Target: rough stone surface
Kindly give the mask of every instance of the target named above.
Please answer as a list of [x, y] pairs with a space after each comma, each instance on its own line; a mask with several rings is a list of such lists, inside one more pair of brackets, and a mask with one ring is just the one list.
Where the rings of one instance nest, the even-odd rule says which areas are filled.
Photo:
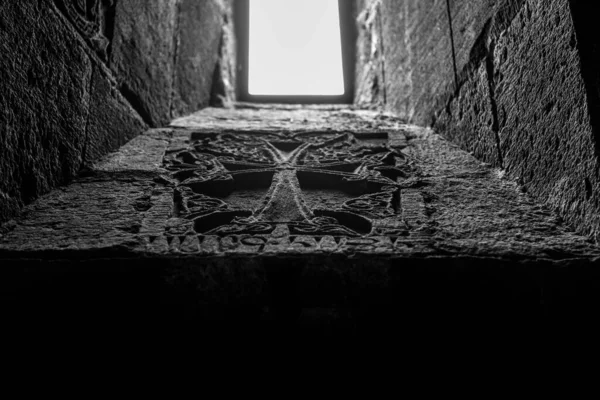
[[90, 169], [94, 171], [111, 172], [140, 171], [158, 171], [162, 167], [165, 149], [166, 149], [173, 132], [169, 129], [154, 129], [136, 137], [123, 146], [117, 151], [107, 155], [92, 165]]
[[432, 124], [434, 112], [445, 104], [446, 98], [439, 95], [451, 92], [455, 84], [455, 75], [452, 66], [452, 44], [445, 0], [414, 0], [404, 1], [382, 0], [384, 62], [385, 67], [386, 108], [413, 123], [427, 125]]
[[94, 165], [83, 178], [34, 202], [17, 222], [2, 226], [0, 257], [5, 292], [39, 312], [39, 305], [27, 295], [36, 290], [46, 299], [44, 309], [67, 318], [76, 311], [74, 297], [92, 309], [124, 316], [130, 312], [168, 323], [171, 328], [185, 320], [205, 331], [208, 321], [259, 323], [314, 324], [317, 332], [339, 329], [361, 330], [398, 322], [397, 316], [407, 323], [462, 323], [484, 315], [494, 321], [529, 320], [547, 315], [572, 316], [597, 304], [599, 247], [571, 231], [558, 215], [533, 201], [516, 182], [505, 178], [501, 170], [490, 167], [428, 129], [407, 125], [389, 115], [340, 107], [240, 106], [235, 110], [209, 109], [174, 122], [171, 129], [149, 131]]
[[46, 0], [49, 2], [53, 2], [68, 20], [73, 28], [77, 31], [95, 54], [105, 62], [108, 61], [112, 36], [113, 36], [116, 1], [91, 0], [87, 1], [71, 0]]
[[[498, 110], [500, 147], [503, 155], [505, 167], [512, 177], [519, 179], [527, 190], [556, 209], [582, 231], [597, 236], [600, 225], [600, 183], [598, 158], [581, 69], [575, 33], [570, 13], [568, 1], [557, 1], [550, 3], [539, 1], [527, 1], [509, 28], [499, 39], [494, 52], [494, 80]], [[510, 62], [511, 58], [520, 62]]]
[[498, 130], [496, 116], [492, 108], [496, 106], [492, 102], [493, 96], [490, 95], [490, 87], [486, 65], [482, 63], [477, 70], [473, 71], [466, 79], [454, 97], [452, 97], [445, 109], [438, 117], [435, 126], [447, 138], [480, 159], [498, 167], [502, 167], [502, 158], [499, 151], [497, 134]]
[[118, 1], [115, 12], [114, 33], [111, 45], [110, 67], [115, 73], [121, 92], [149, 125], [154, 127], [165, 126], [172, 117], [190, 113], [207, 106], [213, 96], [216, 102], [224, 98], [226, 103], [235, 100], [231, 97], [235, 90], [234, 52], [235, 53], [230, 4], [228, 0], [162, 0], [158, 2], [150, 2], [135, 0]]
[[116, 84], [108, 71], [101, 64], [95, 64], [93, 72], [93, 77], [91, 85], [91, 95], [87, 127], [87, 138], [84, 156], [86, 165], [109, 152], [114, 151], [131, 139], [146, 130], [147, 126], [118, 90]]
[[90, 85], [92, 74], [92, 64], [75, 33], [65, 25], [56, 11], [48, 2], [3, 2], [0, 6], [0, 47], [2, 55], [0, 59], [0, 117], [0, 222], [16, 214], [21, 206], [58, 185], [66, 182], [77, 174], [82, 164], [82, 153], [85, 146], [86, 126], [90, 101]]
[[369, 107], [381, 108], [385, 105], [386, 99], [383, 56], [384, 56], [383, 46], [381, 14], [381, 0], [369, 0], [362, 2], [358, 2], [356, 9], [359, 11], [356, 22], [358, 34], [357, 43], [357, 49], [355, 95], [354, 103], [359, 106], [364, 108]]
[[494, 39], [508, 26], [523, 4], [525, 0], [451, 0], [449, 18], [451, 19], [455, 57], [454, 65], [458, 74], [459, 84], [468, 79], [467, 75], [483, 61], [485, 57], [489, 55], [489, 50], [493, 45]]
[[383, 2], [383, 36], [387, 107], [410, 121], [428, 125], [432, 123], [437, 131], [483, 161], [502, 168], [536, 198], [556, 210], [581, 232], [597, 237], [600, 211], [598, 196], [599, 176], [596, 111], [600, 103], [598, 99], [596, 43], [590, 9], [583, 2], [563, 0], [554, 2], [515, 0], [455, 0], [447, 2]]
[[110, 61], [110, 66], [116, 77], [121, 91], [150, 126], [163, 126], [169, 122], [172, 96], [176, 49], [175, 37], [178, 23], [179, 11], [178, 1], [168, 0], [150, 1], [138, 0], [119, 0], [116, 5], [115, 24]]
[[172, 112], [173, 117], [187, 114], [208, 106], [211, 98], [213, 78], [218, 70], [217, 66], [224, 33], [223, 28], [227, 11], [224, 1], [210, 0], [199, 1], [193, 0], [181, 0], [176, 41], [177, 45]]
[[384, 51], [386, 104], [389, 110], [394, 112], [414, 123], [428, 125], [436, 121], [438, 114], [461, 85], [470, 79], [481, 63], [490, 53], [490, 41], [509, 25], [511, 20], [523, 4], [523, 0], [451, 0], [447, 1], [424, 1], [382, 2], [383, 12], [383, 21], [382, 30]]
[[[0, 7], [0, 46], [3, 51], [0, 63], [2, 74], [0, 105], [2, 109], [0, 148], [0, 221], [5, 221], [17, 214], [21, 207], [52, 188], [70, 181], [84, 165], [88, 166], [107, 153], [116, 149], [151, 125], [165, 124], [170, 120], [176, 80], [185, 86], [187, 103], [181, 110], [192, 111], [207, 104], [211, 95], [222, 94], [226, 97], [232, 80], [219, 76], [221, 91], [213, 91], [211, 87], [217, 57], [230, 54], [232, 40], [221, 40], [221, 27], [228, 9], [220, 1], [194, 2], [195, 15], [181, 16], [178, 1], [146, 2], [124, 0], [118, 2], [108, 1], [45, 0], [37, 2], [7, 2]], [[204, 41], [198, 41], [200, 30], [219, 33], [207, 35]], [[225, 74], [231, 67], [230, 57], [219, 69]], [[202, 26], [195, 26], [187, 17], [198, 18]], [[190, 85], [197, 77], [202, 87]], [[180, 16], [184, 20], [179, 30]], [[182, 52], [177, 58], [178, 47]]]
[[220, 2], [224, 20], [222, 28], [220, 47], [217, 65], [215, 69], [215, 76], [213, 77], [211, 98], [210, 102], [211, 106], [231, 107], [235, 102], [237, 94], [237, 72], [237, 44], [235, 34], [233, 7], [233, 0], [223, 0]]
[[523, 0], [485, 0], [470, 2], [455, 0], [450, 2], [448, 18], [451, 20], [454, 57], [453, 66], [456, 72], [457, 86], [454, 93], [438, 93], [439, 98], [449, 98], [446, 107], [435, 112], [435, 129], [479, 158], [496, 166], [503, 167], [503, 159], [499, 146], [499, 123], [495, 93], [493, 52], [499, 37], [507, 28], [524, 4]]

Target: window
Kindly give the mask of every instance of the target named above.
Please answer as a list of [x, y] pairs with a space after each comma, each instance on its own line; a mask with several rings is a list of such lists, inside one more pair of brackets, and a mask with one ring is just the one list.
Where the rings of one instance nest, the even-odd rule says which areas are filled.
[[236, 0], [236, 20], [238, 40], [238, 99], [244, 101], [294, 103], [351, 103], [353, 98], [354, 52], [355, 35], [352, 14], [352, 1], [346, 0]]

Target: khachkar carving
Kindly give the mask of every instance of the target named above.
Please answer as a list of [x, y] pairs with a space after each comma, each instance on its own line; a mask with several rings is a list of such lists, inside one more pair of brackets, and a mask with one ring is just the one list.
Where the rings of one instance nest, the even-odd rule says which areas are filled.
[[106, 15], [111, 8], [114, 7], [115, 0], [56, 0], [57, 5], [64, 13], [84, 38], [88, 41], [91, 46], [100, 56], [104, 60], [106, 60], [106, 52], [110, 42], [104, 35]]
[[180, 242], [188, 236], [214, 237], [221, 238], [236, 237], [238, 241], [269, 243], [282, 243], [298, 237], [325, 240], [329, 238], [365, 238], [381, 236], [397, 237], [407, 235], [407, 228], [400, 216], [401, 191], [399, 182], [411, 172], [402, 154], [388, 147], [384, 140], [374, 143], [359, 140], [352, 134], [302, 133], [291, 135], [268, 133], [226, 134], [197, 133], [193, 135], [189, 147], [169, 151], [165, 157], [165, 164], [175, 185], [174, 204], [175, 214], [168, 224], [167, 236], [178, 237]]

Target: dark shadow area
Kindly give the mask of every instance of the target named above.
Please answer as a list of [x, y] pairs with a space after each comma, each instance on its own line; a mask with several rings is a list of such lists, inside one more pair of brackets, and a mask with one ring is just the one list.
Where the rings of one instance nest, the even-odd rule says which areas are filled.
[[597, 26], [597, 11], [592, 3], [579, 0], [570, 0], [571, 12], [573, 20], [575, 26], [576, 36], [572, 38], [571, 45], [578, 47], [581, 60], [582, 75], [584, 80], [588, 102], [590, 109], [590, 116], [594, 137], [596, 156], [600, 155], [600, 44], [600, 33]]
[[[45, 341], [55, 335], [65, 340], [100, 337], [120, 340], [135, 331], [148, 337], [166, 332], [175, 337], [202, 338], [208, 336], [237, 335], [245, 340], [250, 337], [275, 338], [279, 335], [309, 337], [369, 337], [422, 340], [452, 338], [470, 341], [509, 334], [524, 340], [534, 327], [552, 328], [550, 335], [567, 328], [574, 334], [591, 322], [600, 303], [596, 268], [587, 267], [555, 268], [551, 264], [530, 266], [523, 263], [488, 259], [379, 259], [358, 257], [350, 262], [344, 257], [313, 257], [266, 257], [252, 261], [239, 257], [206, 260], [118, 258], [89, 260], [23, 261], [4, 260], [1, 309], [4, 331], [9, 335], [42, 335]], [[217, 266], [229, 270], [254, 271], [251, 275], [239, 275], [240, 281], [235, 282], [211, 269]]]

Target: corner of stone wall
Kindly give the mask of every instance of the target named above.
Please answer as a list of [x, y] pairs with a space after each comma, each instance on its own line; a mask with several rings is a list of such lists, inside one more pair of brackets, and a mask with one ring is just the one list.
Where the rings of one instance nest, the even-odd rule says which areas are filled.
[[455, 71], [454, 86], [439, 95], [440, 99], [445, 99], [445, 107], [436, 106], [432, 125], [434, 129], [475, 156], [497, 167], [504, 167], [503, 155], [500, 149], [499, 120], [496, 97], [495, 70], [496, 66], [494, 50], [499, 39], [510, 25], [524, 3], [523, 0], [509, 0], [494, 2], [480, 2], [479, 7], [467, 7], [465, 2], [457, 1], [448, 4], [448, 16], [450, 27], [449, 33], [452, 37], [452, 67]]
[[143, 106], [142, 101], [123, 81], [111, 67], [111, 61], [116, 48], [114, 39], [117, 20], [118, 3], [124, 4], [125, 0], [118, 2], [114, 0], [105, 1], [97, 0], [82, 4], [72, 0], [55, 0], [54, 4], [57, 14], [67, 28], [76, 32], [77, 41], [89, 58], [92, 67], [89, 84], [87, 88], [88, 108], [84, 128], [85, 143], [81, 150], [81, 168], [87, 166], [106, 154], [115, 150], [146, 130], [154, 123], [150, 111]]
[[110, 23], [110, 9], [102, 8], [109, 2], [87, 2], [88, 9], [80, 9], [80, 3], [67, 0], [49, 0], [36, 2], [5, 2], [0, 9], [0, 44], [4, 49], [0, 59], [0, 68], [5, 76], [0, 82], [3, 134], [0, 140], [0, 223], [18, 215], [23, 206], [56, 187], [67, 183], [77, 176], [85, 164], [117, 148], [128, 140], [144, 131], [148, 127], [120, 94], [112, 74], [106, 66], [110, 50], [107, 27]]
[[179, 0], [178, 17], [175, 32], [175, 40], [170, 118], [174, 118], [194, 112], [210, 105], [213, 94], [213, 82], [219, 65], [220, 55], [224, 46], [232, 46], [227, 41], [230, 37], [225, 37], [224, 28], [230, 20], [228, 16], [230, 12], [229, 0], [208, 0], [204, 1], [190, 0]]
[[[426, 124], [432, 121], [436, 131], [479, 158], [506, 171], [506, 176], [518, 182], [523, 190], [558, 213], [577, 230], [598, 239], [600, 235], [600, 178], [598, 132], [595, 110], [599, 109], [597, 78], [600, 65], [595, 51], [600, 45], [590, 38], [594, 23], [593, 18], [586, 15], [587, 3], [576, 0], [500, 0], [496, 1], [478, 0], [431, 1], [425, 12], [418, 1], [408, 0], [400, 3], [384, 0], [384, 38], [392, 42], [386, 44], [385, 64], [387, 73], [388, 106], [401, 115], [413, 108], [412, 122]], [[428, 31], [418, 30], [426, 24]]]
[[0, 67], [5, 79], [0, 80], [0, 110], [4, 129], [0, 145], [0, 222], [13, 218], [24, 205], [57, 186], [67, 183], [78, 175], [82, 167], [115, 150], [151, 126], [167, 125], [173, 116], [190, 113], [209, 105], [215, 75], [219, 75], [224, 101], [231, 101], [235, 84], [233, 62], [226, 59], [217, 66], [220, 54], [233, 54], [230, 0], [160, 0], [152, 1], [126, 0], [97, 0], [84, 2], [73, 0], [46, 0], [35, 2], [6, 1], [0, 8], [0, 44], [5, 50], [0, 57]]
[[455, 71], [453, 67], [452, 47], [446, 0], [405, 0], [401, 1], [389, 0], [382, 0], [381, 12], [386, 100], [385, 108], [410, 122], [422, 125], [430, 125], [439, 106], [444, 107], [447, 95], [453, 91], [455, 84]]
[[191, 113], [209, 105], [211, 99], [213, 82], [222, 45], [229, 46], [223, 30], [228, 21], [229, 0], [160, 0], [149, 2], [142, 2], [135, 0], [119, 0], [115, 5], [113, 36], [111, 42], [110, 67], [114, 72], [122, 94], [151, 127], [166, 126], [172, 118]]
[[494, 83], [499, 122], [499, 143], [509, 175], [520, 182], [527, 191], [556, 210], [579, 231], [598, 238], [600, 231], [600, 181], [597, 145], [594, 133], [593, 109], [586, 92], [585, 75], [582, 71], [583, 62], [581, 49], [568, 0], [558, 0], [551, 2], [527, 0], [512, 23], [499, 38], [494, 50]]

